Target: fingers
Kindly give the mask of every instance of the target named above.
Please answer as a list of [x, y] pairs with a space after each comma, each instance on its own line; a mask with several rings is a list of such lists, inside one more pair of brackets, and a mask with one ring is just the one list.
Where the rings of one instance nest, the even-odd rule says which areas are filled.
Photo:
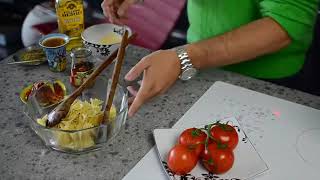
[[136, 1], [137, 0], [125, 0], [119, 7], [117, 11], [117, 14], [121, 17], [125, 17], [128, 10], [130, 6], [134, 4]]
[[109, 6], [107, 6], [104, 12], [106, 17], [108, 17], [109, 21], [112, 23], [114, 23], [114, 19], [116, 19], [116, 18], [113, 8]]
[[138, 110], [141, 106], [143, 103], [145, 101], [139, 98], [135, 97], [132, 102], [128, 112], [128, 116], [131, 117], [135, 116], [134, 115]]
[[109, 21], [112, 21], [114, 15], [113, 12], [113, 7], [111, 3], [109, 3], [113, 1], [104, 0], [101, 4], [101, 7], [103, 11], [103, 13], [107, 18], [108, 16]]
[[101, 7], [105, 6], [112, 5], [118, 1], [116, 0], [105, 0], [101, 3]]
[[131, 95], [135, 97], [136, 95], [137, 97], [137, 90], [135, 90], [132, 86], [128, 86], [127, 89]]
[[176, 58], [176, 54], [169, 51], [164, 50], [160, 50], [152, 53], [144, 58], [129, 71], [125, 77], [126, 81], [133, 81], [139, 77], [142, 72], [143, 74], [143, 79], [139, 90], [137, 93], [130, 89], [128, 89], [131, 94], [136, 94], [135, 98], [129, 109], [128, 115], [131, 117], [135, 114], [142, 105], [151, 98], [157, 95], [165, 92], [175, 82], [178, 77], [179, 73], [179, 68], [175, 68], [177, 62], [174, 61], [174, 58]]
[[139, 62], [126, 74], [125, 79], [129, 81], [132, 81], [139, 77], [143, 72], [145, 72], [144, 75], [144, 77], [142, 81], [141, 86], [138, 92], [135, 91], [132, 87], [128, 87], [128, 91], [133, 95], [136, 96], [133, 101], [131, 105], [128, 113], [129, 117], [132, 117], [140, 107], [146, 100], [152, 96], [152, 94], [150, 94], [152, 87], [151, 81], [147, 78], [146, 73], [148, 72], [144, 71], [149, 67], [149, 62], [145, 56], [140, 62]]
[[130, 6], [136, 2], [138, 0], [126, 0], [122, 1], [116, 0], [104, 0], [101, 5], [104, 15], [108, 17], [109, 21], [112, 23], [119, 24], [123, 24], [121, 21], [121, 19], [126, 17], [126, 14]]
[[116, 10], [117, 8], [113, 6], [110, 8], [110, 16], [109, 21], [112, 23], [116, 24], [123, 25], [123, 24], [120, 19], [116, 12]]
[[118, 7], [120, 6], [118, 1], [116, 0], [104, 0], [101, 5], [102, 11], [103, 9], [103, 13], [107, 18], [108, 16], [108, 20], [112, 23], [117, 24], [123, 24], [120, 20], [118, 16], [117, 11]]
[[129, 109], [128, 115], [130, 116], [128, 117], [132, 117], [138, 110], [150, 97], [154, 96], [154, 94], [152, 90], [152, 86], [150, 82], [148, 82], [144, 77], [144, 81], [143, 81], [139, 90], [136, 95], [136, 96], [133, 101]]
[[129, 81], [133, 81], [134, 80], [141, 75], [142, 72], [150, 66], [149, 62], [146, 57], [144, 58], [138, 63], [126, 74], [125, 79]]
[[105, 0], [101, 3], [101, 7], [103, 11], [104, 15], [108, 17], [108, 13], [107, 8], [109, 8], [111, 6], [110, 1], [106, 0]]

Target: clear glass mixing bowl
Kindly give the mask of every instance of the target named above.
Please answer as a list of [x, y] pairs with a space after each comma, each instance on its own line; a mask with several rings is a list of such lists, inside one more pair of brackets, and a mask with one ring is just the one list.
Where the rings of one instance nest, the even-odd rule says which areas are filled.
[[[116, 112], [116, 117], [111, 121], [107, 123], [94, 127], [85, 129], [77, 130], [63, 130], [56, 128], [49, 128], [41, 125], [37, 123], [37, 119], [42, 117], [50, 112], [55, 106], [48, 107], [44, 108], [38, 105], [36, 101], [31, 99], [27, 103], [24, 108], [24, 112], [27, 117], [29, 125], [36, 134], [42, 139], [46, 146], [59, 151], [71, 153], [81, 153], [89, 151], [96, 150], [104, 146], [111, 139], [117, 135], [126, 121], [128, 110], [128, 98], [127, 91], [122, 87], [118, 84], [113, 103], [114, 108], [115, 106]], [[90, 100], [90, 98], [95, 98], [105, 101], [108, 87], [108, 79], [106, 78], [98, 77], [94, 85], [90, 88], [84, 91], [80, 97], [79, 95], [79, 100]], [[67, 88], [67, 92], [68, 91], [73, 88], [69, 85]]]

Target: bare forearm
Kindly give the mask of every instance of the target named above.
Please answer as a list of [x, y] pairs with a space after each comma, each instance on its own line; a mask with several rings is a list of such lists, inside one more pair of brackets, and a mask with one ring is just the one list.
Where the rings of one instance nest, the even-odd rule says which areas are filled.
[[216, 67], [233, 64], [253, 59], [259, 56], [275, 52], [289, 45], [291, 41], [290, 38], [284, 29], [277, 23], [273, 19], [269, 18], [262, 18], [264, 19], [257, 20], [232, 31], [226, 33], [216, 37], [190, 44], [187, 46], [187, 50], [192, 61], [195, 67], [197, 68]]

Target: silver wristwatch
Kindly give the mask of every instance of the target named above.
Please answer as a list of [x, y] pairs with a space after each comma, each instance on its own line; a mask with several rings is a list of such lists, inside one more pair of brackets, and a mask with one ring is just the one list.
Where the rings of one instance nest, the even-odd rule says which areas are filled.
[[194, 67], [189, 57], [185, 48], [185, 46], [181, 46], [174, 48], [177, 54], [180, 61], [181, 67], [181, 72], [179, 77], [180, 79], [185, 81], [190, 79], [196, 75], [197, 73], [197, 69], [195, 68]]

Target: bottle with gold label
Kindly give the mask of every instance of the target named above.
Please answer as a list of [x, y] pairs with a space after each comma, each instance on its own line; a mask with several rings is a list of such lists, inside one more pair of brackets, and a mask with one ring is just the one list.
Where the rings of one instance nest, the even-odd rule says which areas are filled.
[[69, 51], [73, 48], [75, 47], [79, 47], [83, 46], [81, 38], [81, 33], [83, 32], [84, 28], [84, 13], [83, 0], [56, 0], [56, 11], [58, 22], [59, 32], [67, 35], [71, 38], [67, 46], [67, 51]]

